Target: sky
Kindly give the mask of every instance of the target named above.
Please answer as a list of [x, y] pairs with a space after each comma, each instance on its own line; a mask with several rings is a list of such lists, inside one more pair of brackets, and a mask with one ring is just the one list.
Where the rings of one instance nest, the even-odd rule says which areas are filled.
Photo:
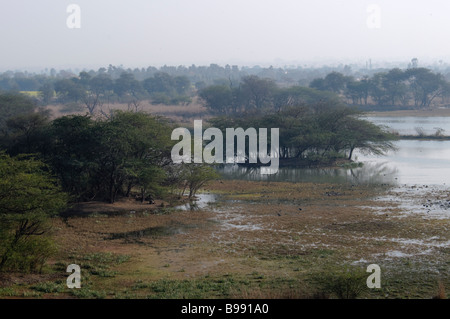
[[[214, 63], [221, 65], [305, 65], [335, 63], [363, 63], [368, 60], [377, 61], [409, 61], [414, 57], [424, 60], [450, 62], [450, 0], [271, 0], [144, 0], [0, 0], [0, 70], [37, 70], [47, 68], [91, 68], [106, 67], [110, 64], [133, 68], [140, 67], [170, 65], [207, 65]], [[80, 9], [79, 14], [67, 8], [73, 3]]]

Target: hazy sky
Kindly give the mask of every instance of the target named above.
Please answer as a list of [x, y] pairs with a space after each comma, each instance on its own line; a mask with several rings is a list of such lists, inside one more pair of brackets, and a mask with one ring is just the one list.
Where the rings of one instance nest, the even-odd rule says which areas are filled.
[[[409, 60], [413, 58], [450, 61], [450, 0], [386, 0], [382, 1], [350, 0], [129, 0], [0, 0], [0, 70], [13, 69], [35, 69], [71, 67], [95, 68], [111, 64], [134, 68], [139, 67], [167, 65], [207, 65], [211, 63], [247, 65], [258, 64], [301, 64], [334, 60], [340, 61], [393, 60]], [[81, 9], [80, 28], [69, 29], [67, 25], [67, 8], [69, 4], [77, 4]]]

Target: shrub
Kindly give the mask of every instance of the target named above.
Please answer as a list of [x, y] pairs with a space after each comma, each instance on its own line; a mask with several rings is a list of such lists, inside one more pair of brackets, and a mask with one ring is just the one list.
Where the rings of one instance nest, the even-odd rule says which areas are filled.
[[45, 263], [57, 250], [56, 246], [50, 237], [34, 236], [30, 236], [19, 241], [18, 243], [10, 253], [7, 260], [4, 265], [4, 269], [9, 269], [15, 271], [26, 273], [41, 272]]
[[313, 279], [320, 288], [322, 293], [325, 294], [329, 293], [340, 299], [356, 299], [364, 290], [366, 283], [367, 275], [365, 271], [360, 269], [348, 267], [344, 267], [343, 269], [337, 271], [333, 271], [323, 274], [324, 273], [313, 275]]

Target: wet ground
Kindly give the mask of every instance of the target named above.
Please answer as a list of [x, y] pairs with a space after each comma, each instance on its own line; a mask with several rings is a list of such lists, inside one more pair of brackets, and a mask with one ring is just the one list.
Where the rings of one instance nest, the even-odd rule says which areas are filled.
[[[106, 253], [129, 256], [128, 261], [114, 267], [114, 275], [101, 277], [96, 274], [87, 278], [90, 289], [105, 291], [111, 297], [127, 296], [133, 298], [167, 296], [167, 288], [148, 289], [159, 283], [177, 285], [181, 282], [196, 282], [188, 287], [205, 287], [205, 282], [228, 282], [225, 290], [204, 291], [199, 297], [268, 298], [290, 295], [299, 298], [309, 298], [318, 288], [311, 283], [311, 276], [326, 276], [347, 266], [364, 271], [369, 264], [378, 264], [382, 271], [382, 289], [376, 290], [364, 289], [362, 298], [430, 298], [436, 293], [439, 282], [450, 287], [449, 190], [445, 187], [427, 187], [422, 185], [393, 187], [380, 184], [363, 185], [345, 184], [232, 181], [222, 180], [212, 183], [198, 195], [197, 203], [160, 209], [139, 211], [125, 210], [120, 214], [95, 214], [75, 215], [55, 219], [55, 237], [61, 250], [59, 256], [51, 261], [53, 265], [76, 263], [84, 256]], [[188, 292], [173, 289], [170, 296], [182, 298], [188, 296]], [[96, 212], [103, 210], [96, 206]]]

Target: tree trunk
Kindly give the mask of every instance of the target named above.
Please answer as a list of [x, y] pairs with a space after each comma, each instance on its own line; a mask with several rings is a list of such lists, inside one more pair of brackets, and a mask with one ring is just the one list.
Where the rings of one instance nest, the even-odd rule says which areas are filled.
[[348, 155], [348, 160], [351, 160], [354, 149], [354, 147], [351, 147], [350, 150], [349, 157]]
[[143, 188], [141, 188], [141, 203], [143, 203], [145, 199], [145, 189]]

